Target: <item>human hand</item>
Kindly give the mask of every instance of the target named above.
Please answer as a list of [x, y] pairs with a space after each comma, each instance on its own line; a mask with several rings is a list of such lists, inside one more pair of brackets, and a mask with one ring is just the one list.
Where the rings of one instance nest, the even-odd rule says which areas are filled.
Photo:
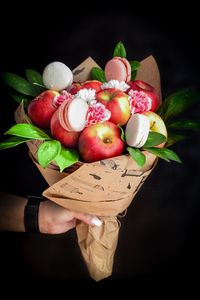
[[76, 226], [76, 221], [77, 219], [82, 221], [89, 225], [92, 225], [101, 226], [102, 223], [100, 219], [99, 219], [95, 216], [90, 215], [79, 212], [71, 211], [58, 205], [51, 201], [47, 200], [40, 203], [38, 220], [39, 224], [39, 229], [41, 233], [52, 234], [58, 234], [63, 233], [68, 231]]

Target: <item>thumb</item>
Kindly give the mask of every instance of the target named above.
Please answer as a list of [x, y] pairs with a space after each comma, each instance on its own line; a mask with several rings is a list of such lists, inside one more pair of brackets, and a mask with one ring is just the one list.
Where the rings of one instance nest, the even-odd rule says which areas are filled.
[[73, 217], [80, 220], [89, 225], [94, 225], [100, 227], [102, 224], [102, 222], [98, 217], [83, 213], [79, 212], [73, 212]]

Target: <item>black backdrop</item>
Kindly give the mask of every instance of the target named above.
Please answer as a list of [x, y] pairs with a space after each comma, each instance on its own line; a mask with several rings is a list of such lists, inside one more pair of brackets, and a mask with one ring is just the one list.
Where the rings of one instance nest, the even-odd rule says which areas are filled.
[[[62, 61], [72, 69], [90, 54], [102, 67], [111, 56], [114, 46], [120, 40], [127, 46], [128, 58], [141, 60], [152, 53], [156, 59], [161, 73], [162, 90], [164, 97], [180, 88], [187, 87], [199, 87], [199, 49], [197, 45], [198, 19], [194, 8], [181, 7], [177, 12], [171, 9], [163, 7], [161, 14], [155, 11], [143, 11], [142, 7], [129, 11], [113, 11], [101, 8], [98, 13], [93, 11], [77, 13], [75, 8], [69, 10], [41, 12], [35, 12], [31, 14], [32, 6], [25, 13], [20, 15], [13, 10], [5, 13], [9, 16], [9, 22], [1, 21], [1, 71], [12, 71], [22, 75], [26, 68], [32, 68], [41, 71], [51, 61]], [[182, 142], [173, 148], [181, 157], [183, 164], [169, 163], [160, 160], [157, 166], [135, 198], [135, 205], [131, 205], [125, 218], [121, 220], [122, 224], [115, 259], [112, 277], [99, 283], [100, 288], [118, 282], [130, 282], [132, 286], [150, 279], [154, 282], [166, 282], [168, 286], [176, 284], [178, 280], [195, 283], [195, 275], [199, 268], [199, 213], [200, 209], [198, 192], [199, 188], [200, 163], [199, 159], [200, 147], [200, 138], [197, 134], [189, 140]], [[0, 265], [0, 272], [3, 279], [2, 283], [29, 282], [32, 278], [35, 283], [43, 282], [56, 284], [80, 283], [97, 287], [89, 277], [77, 246], [75, 231], [61, 235], [50, 236], [8, 233], [1, 232]], [[3, 177], [1, 181], [1, 190], [10, 192], [25, 196], [31, 194], [39, 195], [48, 186], [29, 158], [25, 144], [18, 147], [0, 152], [1, 173]], [[0, 121], [1, 138], [6, 129], [14, 123], [13, 115], [16, 105], [7, 95], [7, 91], [1, 82]], [[199, 118], [200, 106], [188, 112], [188, 116]]]

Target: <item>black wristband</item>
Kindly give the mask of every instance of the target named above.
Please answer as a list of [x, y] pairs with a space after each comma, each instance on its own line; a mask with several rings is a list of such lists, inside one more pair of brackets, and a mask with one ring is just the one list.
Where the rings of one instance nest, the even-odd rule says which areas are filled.
[[29, 196], [27, 197], [28, 201], [25, 207], [24, 212], [24, 220], [25, 230], [26, 232], [35, 233], [39, 233], [38, 215], [40, 202], [44, 200], [44, 198], [42, 197], [33, 196]]

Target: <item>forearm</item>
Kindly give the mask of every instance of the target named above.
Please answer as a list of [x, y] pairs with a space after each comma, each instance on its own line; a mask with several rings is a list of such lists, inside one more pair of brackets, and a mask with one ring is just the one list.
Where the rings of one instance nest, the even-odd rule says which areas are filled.
[[[74, 211], [71, 211], [58, 205], [50, 200], [47, 200], [43, 202], [38, 202], [39, 208], [38, 216], [36, 212], [35, 218], [38, 218], [39, 231], [42, 233], [55, 234], [63, 233], [75, 227], [76, 225], [76, 219], [80, 220], [84, 222], [89, 225], [101, 226], [102, 221], [95, 216]], [[0, 192], [0, 230], [18, 232], [25, 232], [24, 219], [24, 213], [26, 204], [28, 200], [25, 198], [10, 194]], [[26, 211], [26, 216], [29, 217], [29, 216]], [[29, 232], [29, 230], [26, 231]]]
[[24, 209], [28, 199], [14, 195], [4, 193], [0, 192], [0, 230], [10, 231], [21, 232], [25, 232], [24, 221]]

